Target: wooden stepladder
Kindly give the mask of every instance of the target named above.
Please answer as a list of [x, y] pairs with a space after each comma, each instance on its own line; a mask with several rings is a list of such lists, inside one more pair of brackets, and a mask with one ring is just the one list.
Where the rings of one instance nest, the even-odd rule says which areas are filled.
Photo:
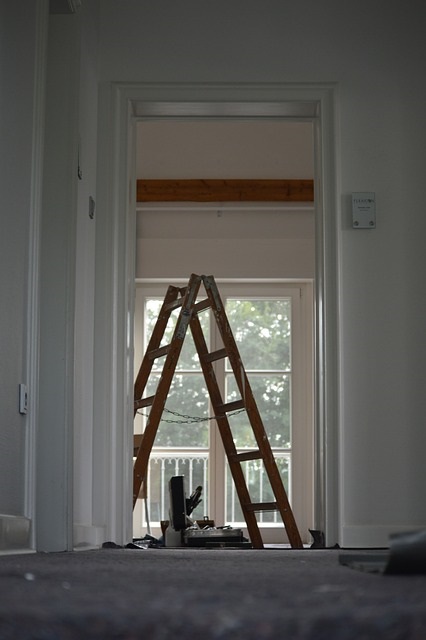
[[[292, 548], [303, 548], [301, 538], [254, 397], [213, 276], [208, 276], [192, 274], [186, 287], [169, 286], [134, 385], [134, 414], [141, 408], [149, 411], [145, 429], [134, 464], [133, 501], [134, 506], [140, 492], [141, 486], [146, 477], [150, 455], [188, 327], [192, 333], [216, 420], [252, 545], [258, 549], [263, 548], [263, 543], [256, 517], [258, 511], [279, 511]], [[250, 497], [242, 467], [244, 461], [256, 459], [262, 460], [275, 498], [274, 502], [253, 502]], [[227, 414], [237, 410], [245, 410], [253, 431], [258, 449], [237, 453]], [[237, 401], [224, 403], [214, 370], [213, 362], [228, 357], [241, 397]], [[224, 345], [222, 349], [214, 352], [208, 351], [198, 314], [208, 308], [212, 310]], [[155, 359], [166, 356], [155, 394], [149, 397], [143, 396]], [[172, 311], [180, 309], [171, 341], [168, 345], [160, 346]], [[202, 282], [206, 293], [206, 299], [196, 301]]]

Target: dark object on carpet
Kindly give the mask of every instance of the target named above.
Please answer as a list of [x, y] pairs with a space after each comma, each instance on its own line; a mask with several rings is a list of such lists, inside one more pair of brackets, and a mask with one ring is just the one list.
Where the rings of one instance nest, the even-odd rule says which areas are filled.
[[323, 532], [319, 530], [309, 529], [309, 533], [310, 533], [313, 539], [313, 543], [312, 543], [310, 548], [315, 549], [324, 549], [325, 547], [325, 537], [324, 532]]
[[149, 548], [154, 549], [163, 548], [164, 546], [163, 538], [162, 537], [158, 539], [148, 534], [147, 534], [142, 538], [134, 538], [132, 542], [127, 544], [124, 546], [118, 544], [112, 541], [103, 542], [102, 547], [104, 549], [121, 549], [125, 548], [130, 549], [147, 549]]
[[341, 547], [337, 543], [334, 545], [326, 548], [325, 539], [325, 533], [320, 530], [308, 529], [313, 538], [313, 542], [310, 548], [313, 549], [338, 549]]
[[390, 549], [381, 551], [349, 554], [343, 554], [339, 556], [339, 562], [354, 569], [375, 573], [394, 574], [426, 574], [426, 530], [393, 534], [390, 538]]

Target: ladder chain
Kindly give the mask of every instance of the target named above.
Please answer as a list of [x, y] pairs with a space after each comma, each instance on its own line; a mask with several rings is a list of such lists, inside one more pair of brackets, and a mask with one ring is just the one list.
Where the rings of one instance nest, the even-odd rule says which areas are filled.
[[[171, 419], [161, 418], [161, 422], [167, 423], [180, 424], [189, 424], [206, 422], [218, 419], [223, 416], [217, 415], [205, 417], [196, 416], [192, 416], [180, 413], [176, 411], [171, 410], [164, 407], [164, 411], [168, 413], [177, 417], [184, 418], [183, 420], [175, 420]], [[240, 409], [228, 414], [230, 416], [236, 415], [245, 411], [245, 409]], [[149, 414], [145, 413], [138, 409], [137, 413], [145, 417], [149, 418]]]

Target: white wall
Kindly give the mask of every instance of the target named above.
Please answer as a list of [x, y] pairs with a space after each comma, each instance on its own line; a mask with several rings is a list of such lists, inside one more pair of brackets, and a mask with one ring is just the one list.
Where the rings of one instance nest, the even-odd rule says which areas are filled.
[[[315, 226], [313, 205], [309, 203], [233, 203], [192, 203], [139, 205], [137, 217], [137, 243], [136, 276], [140, 278], [189, 278], [191, 273], [210, 273], [216, 277], [253, 278], [313, 278], [315, 269]], [[206, 179], [273, 179], [312, 179], [314, 174], [313, 159], [313, 135], [311, 122], [290, 122], [283, 120], [183, 120], [142, 121], [137, 124], [137, 154], [136, 169], [138, 178], [175, 179], [193, 178]]]
[[51, 15], [49, 21], [46, 103], [46, 130], [44, 168], [40, 284], [40, 391], [37, 448], [37, 546], [38, 550], [55, 551], [69, 549], [78, 544], [92, 544], [97, 534], [92, 520], [93, 396], [94, 281], [95, 228], [97, 218], [89, 218], [89, 197], [96, 199], [97, 84], [97, 2], [92, 2], [76, 13]]
[[160, 207], [144, 208], [138, 211], [136, 277], [141, 278], [167, 278], [171, 284], [177, 278], [188, 279], [191, 273], [210, 274], [218, 278], [270, 278], [313, 279], [315, 272], [315, 241], [314, 216], [312, 207], [297, 208], [293, 207], [269, 209], [265, 206], [250, 205], [235, 207], [235, 203], [220, 203], [215, 207]]
[[[367, 2], [346, 2], [344, 11], [337, 0], [324, 3], [306, 0], [286, 6], [279, 0], [267, 4], [246, 0], [201, 5], [194, 0], [185, 3], [101, 0], [99, 75], [106, 95], [110, 81], [173, 83], [336, 83], [336, 191], [340, 207], [336, 223], [338, 229], [338, 263], [335, 272], [340, 287], [340, 419], [337, 426], [340, 445], [341, 501], [340, 543], [348, 546], [386, 545], [388, 532], [426, 524], [426, 466], [424, 465], [426, 394], [424, 392], [426, 302], [423, 294], [426, 257], [423, 245], [426, 230], [423, 189], [426, 148], [422, 125], [426, 104], [424, 76], [426, 23], [424, 2], [413, 0], [410, 6]], [[1, 258], [0, 513], [26, 520], [29, 493], [22, 470], [27, 458], [25, 439], [36, 430], [40, 436], [38, 521], [45, 522], [48, 548], [63, 548], [69, 542], [69, 493], [64, 488], [61, 458], [69, 460], [69, 420], [74, 411], [74, 287], [64, 295], [67, 282], [73, 282], [75, 276], [89, 299], [93, 264], [89, 255], [93, 240], [76, 245], [65, 263], [80, 219], [80, 239], [87, 220], [71, 207], [80, 197], [84, 213], [94, 180], [89, 176], [84, 193], [65, 179], [62, 191], [53, 182], [50, 222], [43, 209], [42, 273], [50, 275], [52, 282], [42, 278], [42, 299], [49, 304], [41, 309], [41, 407], [37, 417], [37, 389], [30, 389], [31, 413], [24, 419], [17, 412], [17, 385], [34, 371], [34, 352], [39, 348], [32, 332], [37, 329], [37, 280], [32, 279], [38, 256], [33, 256], [40, 185], [40, 13], [48, 12], [48, 2], [1, 3]], [[48, 137], [58, 134], [53, 148], [72, 171], [83, 108], [85, 122], [91, 121], [93, 75], [89, 88], [71, 86], [79, 74], [81, 52], [73, 37], [67, 42], [57, 40], [58, 64], [67, 61], [53, 100], [59, 100], [45, 124]], [[377, 230], [353, 231], [350, 224], [350, 192], [369, 189], [377, 193]], [[99, 511], [99, 520], [91, 519], [82, 502], [78, 516], [86, 526], [107, 524], [106, 509], [93, 499], [93, 512]], [[76, 247], [84, 254], [87, 288], [72, 269], [71, 281], [65, 280], [66, 269], [76, 261]], [[92, 325], [77, 334], [90, 351]], [[91, 318], [91, 307], [82, 307], [79, 323]], [[102, 210], [96, 213], [97, 235], [104, 222]], [[94, 458], [106, 447], [104, 438], [93, 449]], [[76, 351], [81, 367], [91, 359]], [[86, 107], [79, 107], [79, 91], [87, 98]], [[56, 294], [59, 307], [50, 315]], [[96, 3], [83, 3], [91, 13]], [[104, 300], [96, 292], [95, 306]], [[101, 115], [100, 133], [107, 119]], [[102, 185], [108, 199], [109, 185]]]
[[[32, 473], [34, 460], [29, 454], [28, 447], [34, 436], [37, 389], [32, 384], [32, 367], [34, 352], [30, 337], [36, 328], [36, 319], [32, 314], [37, 296], [36, 273], [38, 227], [41, 147], [39, 133], [41, 104], [40, 91], [36, 81], [42, 82], [41, 72], [44, 62], [40, 36], [45, 19], [38, 3], [26, 2], [24, 12], [20, 4], [2, 2], [0, 9], [0, 186], [1, 199], [0, 206], [1, 222], [0, 245], [0, 297], [1, 301], [0, 326], [0, 549], [30, 546], [29, 525], [33, 513], [30, 506], [33, 481]], [[29, 398], [29, 413], [25, 416], [18, 413], [18, 383], [28, 384]]]
[[[0, 261], [2, 311], [0, 317], [1, 340], [0, 391], [1, 420], [0, 429], [0, 548], [35, 547], [41, 550], [65, 550], [71, 543], [72, 494], [70, 490], [72, 430], [74, 321], [73, 317], [75, 253], [76, 169], [79, 48], [79, 23], [74, 16], [49, 16], [49, 2], [28, 0], [18, 3], [2, 3], [0, 20], [1, 66], [0, 152], [1, 209], [2, 223]], [[17, 390], [20, 382], [28, 385], [28, 415], [19, 416]]]
[[72, 514], [72, 443], [73, 439], [74, 343], [75, 334], [74, 319], [75, 297], [78, 130], [80, 22], [77, 15], [50, 15], [49, 20], [48, 57], [46, 85], [46, 128], [43, 185], [43, 204], [41, 224], [40, 299], [40, 372], [39, 421], [37, 439], [37, 549], [47, 551], [59, 551], [71, 548]]
[[[95, 251], [97, 218], [96, 203], [97, 142], [98, 72], [98, 2], [93, 2], [82, 5], [79, 15], [82, 24], [80, 37], [78, 130], [79, 150], [79, 178], [77, 186], [76, 252], [75, 315], [74, 388], [74, 435], [73, 496], [73, 546], [92, 545], [103, 541], [103, 530], [99, 531], [93, 520], [93, 458], [95, 444], [93, 430], [94, 343], [95, 285]], [[89, 210], [89, 198], [94, 199], [95, 207], [93, 217]]]
[[137, 156], [136, 173], [138, 178], [184, 179], [189, 178], [230, 179], [312, 179], [314, 175], [313, 156], [313, 135], [311, 123], [281, 120], [264, 120], [198, 119], [180, 120], [171, 118], [160, 120], [143, 120], [137, 123]]
[[[423, 2], [415, 0], [407, 13], [406, 7], [361, 1], [345, 3], [344, 12], [338, 0], [329, 0], [326, 4], [308, 0], [288, 5], [276, 0], [261, 5], [257, 2], [219, 2], [202, 6], [194, 0], [180, 4], [103, 0], [101, 11], [101, 79], [105, 82], [116, 81], [177, 83], [337, 83], [336, 190], [340, 207], [338, 214], [338, 262], [335, 276], [339, 278], [340, 312], [340, 420], [337, 426], [340, 441], [341, 513], [339, 543], [350, 546], [385, 545], [389, 531], [426, 525], [425, 470], [423, 459], [426, 437], [423, 426], [426, 404], [422, 384], [426, 347], [423, 337], [426, 315], [423, 276], [426, 260], [423, 244], [425, 228], [423, 182], [426, 148], [421, 126], [426, 104], [426, 86], [423, 80], [425, 11]], [[355, 231], [350, 227], [350, 192], [366, 190], [377, 192], [377, 230]]]

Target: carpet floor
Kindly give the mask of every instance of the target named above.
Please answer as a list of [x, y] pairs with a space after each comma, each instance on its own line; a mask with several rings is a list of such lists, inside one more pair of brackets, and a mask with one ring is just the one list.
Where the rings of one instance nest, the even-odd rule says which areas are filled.
[[0, 556], [0, 640], [69, 640], [73, 639], [132, 640], [142, 639], [163, 640], [175, 639], [216, 640], [310, 639], [321, 640], [402, 640], [426, 638], [426, 575], [387, 575], [356, 570], [341, 563], [342, 550], [292, 549], [241, 550], [229, 549], [185, 549], [105, 549], [67, 553]]

